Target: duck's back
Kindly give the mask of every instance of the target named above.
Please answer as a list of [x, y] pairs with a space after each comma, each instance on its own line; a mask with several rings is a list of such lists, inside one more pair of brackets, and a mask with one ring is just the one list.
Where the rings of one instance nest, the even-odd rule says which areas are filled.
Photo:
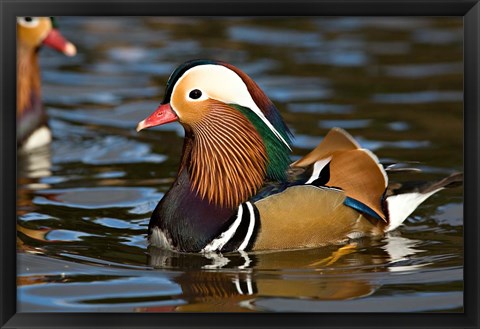
[[253, 247], [254, 250], [303, 248], [308, 247], [315, 247], [335, 243], [343, 242], [350, 237], [354, 238], [368, 231], [374, 234], [381, 234], [381, 221], [369, 221], [360, 213], [344, 204], [346, 196], [343, 191], [318, 187], [308, 185], [291, 187], [280, 193], [270, 196], [255, 203], [261, 219], [259, 232]]

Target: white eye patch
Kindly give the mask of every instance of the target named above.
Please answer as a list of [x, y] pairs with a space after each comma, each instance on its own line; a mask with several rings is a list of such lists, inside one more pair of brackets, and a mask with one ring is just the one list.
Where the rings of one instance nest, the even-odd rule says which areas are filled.
[[40, 19], [37, 17], [17, 17], [17, 23], [24, 27], [31, 28], [37, 27], [39, 25]]

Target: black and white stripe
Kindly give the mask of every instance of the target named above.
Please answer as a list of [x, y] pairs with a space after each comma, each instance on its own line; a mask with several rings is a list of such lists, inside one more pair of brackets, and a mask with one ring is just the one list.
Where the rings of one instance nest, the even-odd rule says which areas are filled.
[[237, 291], [240, 295], [253, 295], [257, 293], [258, 293], [258, 291], [255, 283], [252, 279], [251, 273], [247, 273], [245, 278], [244, 276], [244, 278], [237, 275], [232, 281]]
[[222, 232], [202, 249], [202, 252], [224, 251], [241, 251], [250, 249], [255, 241], [260, 226], [259, 213], [255, 206], [251, 202], [247, 202], [240, 205], [238, 208], [237, 214], [235, 218], [228, 228]]
[[306, 184], [312, 184], [317, 186], [326, 184], [330, 178], [329, 167], [332, 158], [331, 156], [326, 158], [318, 160], [314, 163], [312, 173], [310, 177], [305, 183]]

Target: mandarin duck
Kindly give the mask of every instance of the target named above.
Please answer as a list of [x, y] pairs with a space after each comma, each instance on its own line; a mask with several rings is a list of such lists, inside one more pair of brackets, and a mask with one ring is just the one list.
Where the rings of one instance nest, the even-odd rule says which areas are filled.
[[387, 171], [372, 152], [361, 147], [344, 129], [332, 128], [318, 146], [305, 156], [291, 164], [290, 159], [292, 135], [274, 104], [249, 76], [231, 64], [212, 60], [193, 60], [180, 65], [168, 79], [163, 102], [152, 114], [137, 125], [137, 131], [147, 128], [176, 121], [180, 122], [185, 131], [183, 150], [176, 180], [153, 211], [149, 224], [149, 243], [160, 248], [183, 252], [226, 252], [310, 248], [343, 243], [366, 236], [379, 236], [398, 227], [424, 200], [441, 189], [461, 185], [463, 174], [457, 173], [436, 182], [415, 186], [389, 186]]
[[40, 70], [38, 60], [38, 50], [42, 45], [46, 45], [68, 56], [73, 56], [77, 53], [75, 46], [64, 38], [58, 30], [54, 18], [48, 17], [17, 17], [17, 144], [23, 150], [29, 150], [46, 144], [51, 141], [51, 133], [48, 127], [47, 122], [46, 114], [41, 102], [41, 87]]

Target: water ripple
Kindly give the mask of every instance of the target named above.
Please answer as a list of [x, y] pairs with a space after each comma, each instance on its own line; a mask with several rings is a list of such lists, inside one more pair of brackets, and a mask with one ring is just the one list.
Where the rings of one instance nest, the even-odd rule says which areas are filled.
[[33, 202], [39, 205], [53, 205], [64, 206], [73, 208], [92, 209], [115, 208], [128, 208], [135, 207], [143, 203], [147, 200], [152, 199], [159, 200], [160, 198], [155, 189], [151, 188], [92, 187], [90, 188], [51, 189], [38, 192], [36, 197], [34, 197]]
[[374, 102], [388, 104], [420, 104], [424, 103], [447, 102], [461, 102], [463, 99], [463, 92], [457, 91], [420, 91], [422, 92], [398, 93], [393, 93], [377, 94], [373, 95], [372, 99]]

